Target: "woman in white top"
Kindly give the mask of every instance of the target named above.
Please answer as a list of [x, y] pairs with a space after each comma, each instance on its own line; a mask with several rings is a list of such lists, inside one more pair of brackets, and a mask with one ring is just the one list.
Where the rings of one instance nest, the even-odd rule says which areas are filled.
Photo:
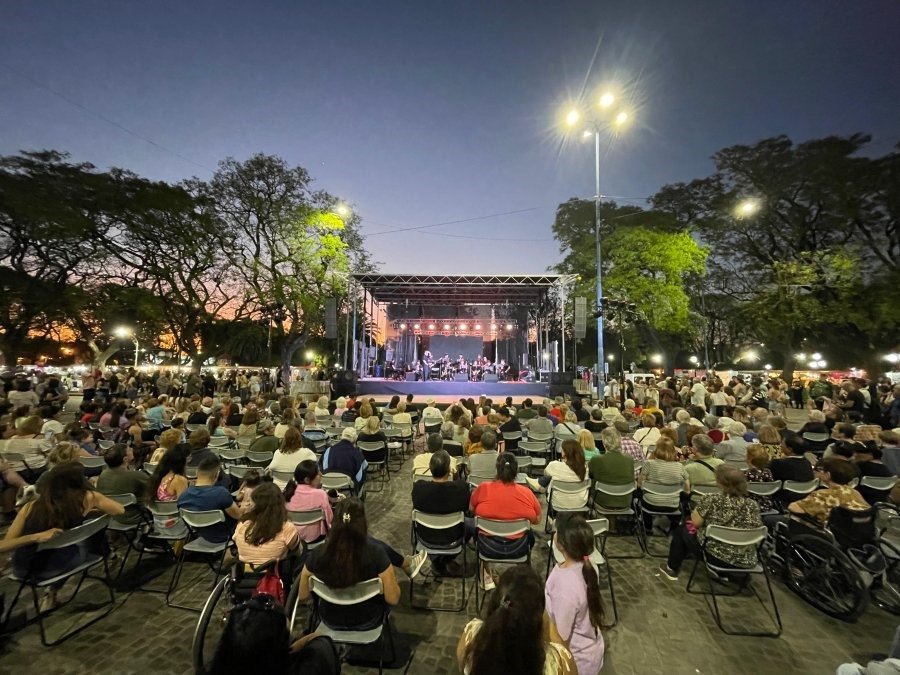
[[[544, 475], [535, 482], [528, 481], [531, 486], [540, 485], [541, 490], [546, 490], [553, 480], [574, 483], [585, 481], [587, 470], [584, 452], [579, 442], [574, 438], [570, 438], [562, 442], [561, 454], [563, 459], [549, 462], [545, 468]], [[560, 493], [553, 497], [553, 502], [556, 506], [564, 508], [577, 508], [585, 505], [587, 500], [588, 488], [576, 493]]]
[[276, 425], [274, 432], [274, 436], [280, 439], [283, 439], [288, 429], [296, 426], [297, 414], [293, 409], [289, 408], [282, 412], [280, 421], [278, 425]]
[[577, 418], [573, 411], [567, 411], [564, 418], [558, 423], [554, 429], [554, 435], [557, 439], [576, 438], [581, 429], [577, 422]]
[[651, 446], [655, 446], [657, 441], [660, 437], [660, 432], [656, 425], [656, 418], [654, 414], [647, 413], [641, 417], [643, 426], [633, 434], [633, 440], [637, 441], [645, 449]]
[[[43, 421], [39, 416], [29, 416], [16, 429], [14, 435], [1, 444], [4, 457], [8, 462], [10, 468], [18, 473], [24, 479], [33, 483], [46, 467], [47, 463], [46, 454], [50, 449], [41, 432]], [[14, 460], [6, 456], [6, 453], [16, 453], [22, 456], [24, 461]]]
[[412, 419], [410, 414], [406, 412], [406, 402], [400, 401], [397, 405], [397, 412], [393, 416], [393, 425], [412, 425]]
[[359, 416], [354, 421], [354, 425], [357, 431], [361, 431], [365, 427], [368, 420], [374, 414], [371, 405], [367, 402], [363, 402], [360, 407]]
[[331, 414], [328, 408], [328, 404], [329, 402], [328, 397], [323, 395], [318, 398], [314, 411], [317, 418], [322, 418], [331, 417]]
[[7, 397], [7, 401], [15, 408], [27, 405], [33, 407], [37, 407], [39, 403], [39, 399], [36, 393], [31, 387], [31, 383], [25, 379], [21, 379], [16, 382], [16, 389], [8, 393]]
[[[292, 473], [298, 464], [305, 460], [318, 461], [314, 451], [304, 447], [301, 433], [296, 427], [290, 427], [286, 432], [279, 449], [274, 453], [273, 458], [267, 468], [268, 471], [275, 471]], [[276, 484], [283, 489], [288, 482], [276, 480]]]

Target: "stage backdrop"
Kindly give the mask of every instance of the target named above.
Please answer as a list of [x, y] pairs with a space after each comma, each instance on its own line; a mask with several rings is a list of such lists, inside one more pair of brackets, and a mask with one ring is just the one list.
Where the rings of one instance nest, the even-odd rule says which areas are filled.
[[483, 344], [481, 336], [451, 336], [435, 335], [430, 337], [422, 336], [423, 347], [420, 358], [426, 349], [430, 350], [435, 360], [442, 358], [445, 354], [449, 354], [451, 359], [455, 359], [461, 354], [469, 361], [474, 360], [477, 356], [481, 356], [483, 352]]

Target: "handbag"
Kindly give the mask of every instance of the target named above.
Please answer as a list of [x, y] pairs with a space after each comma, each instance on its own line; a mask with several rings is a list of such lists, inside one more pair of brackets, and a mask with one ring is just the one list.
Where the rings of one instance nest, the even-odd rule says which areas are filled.
[[284, 585], [279, 573], [277, 561], [272, 567], [268, 569], [261, 579], [257, 583], [255, 588], [251, 595], [252, 598], [262, 594], [271, 596], [278, 604], [283, 606], [285, 603], [285, 594]]

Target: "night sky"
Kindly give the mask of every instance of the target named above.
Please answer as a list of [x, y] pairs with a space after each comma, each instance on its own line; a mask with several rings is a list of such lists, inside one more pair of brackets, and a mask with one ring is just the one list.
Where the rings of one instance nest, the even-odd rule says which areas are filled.
[[[126, 167], [148, 177], [176, 181], [192, 175], [208, 177], [220, 159], [272, 152], [309, 169], [319, 186], [349, 201], [362, 217], [369, 250], [387, 272], [532, 273], [543, 271], [560, 257], [550, 229], [556, 204], [570, 197], [593, 195], [593, 147], [574, 139], [564, 143], [559, 124], [563, 104], [582, 95], [594, 97], [604, 82], [621, 84], [635, 121], [604, 157], [602, 193], [636, 204], [666, 183], [709, 175], [711, 154], [722, 147], [785, 132], [796, 140], [861, 131], [874, 133], [873, 153], [883, 153], [900, 140], [900, 40], [900, 4], [894, 0], [693, 1], [493, 2], [317, 2], [165, 2], [5, 1], [0, 6], [0, 153], [47, 148], [69, 151], [75, 160]], [[464, 220], [419, 230], [391, 231]]]

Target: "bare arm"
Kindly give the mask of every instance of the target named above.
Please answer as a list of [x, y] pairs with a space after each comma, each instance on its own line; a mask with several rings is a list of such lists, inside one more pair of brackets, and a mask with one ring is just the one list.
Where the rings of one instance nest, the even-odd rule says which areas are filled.
[[63, 531], [58, 528], [53, 528], [40, 532], [11, 538], [8, 533], [0, 543], [0, 553], [5, 553], [25, 545], [42, 543], [47, 541]]
[[85, 512], [95, 511], [99, 511], [107, 515], [113, 516], [122, 515], [126, 508], [118, 502], [113, 500], [98, 492], [91, 492], [87, 494], [85, 500]]
[[239, 520], [241, 516], [241, 510], [237, 503], [233, 503], [224, 511], [227, 515], [236, 520]]
[[393, 566], [389, 566], [385, 571], [379, 574], [379, 577], [382, 581], [384, 596], [385, 600], [388, 605], [394, 606], [399, 604], [401, 592], [395, 574]]
[[704, 518], [700, 514], [697, 509], [694, 509], [691, 514], [691, 520], [695, 527], [699, 529], [703, 526], [704, 522]]
[[298, 599], [302, 601], [308, 600], [310, 596], [310, 583], [309, 581], [312, 574], [305, 565], [301, 572], [299, 583], [300, 583], [298, 594]]

